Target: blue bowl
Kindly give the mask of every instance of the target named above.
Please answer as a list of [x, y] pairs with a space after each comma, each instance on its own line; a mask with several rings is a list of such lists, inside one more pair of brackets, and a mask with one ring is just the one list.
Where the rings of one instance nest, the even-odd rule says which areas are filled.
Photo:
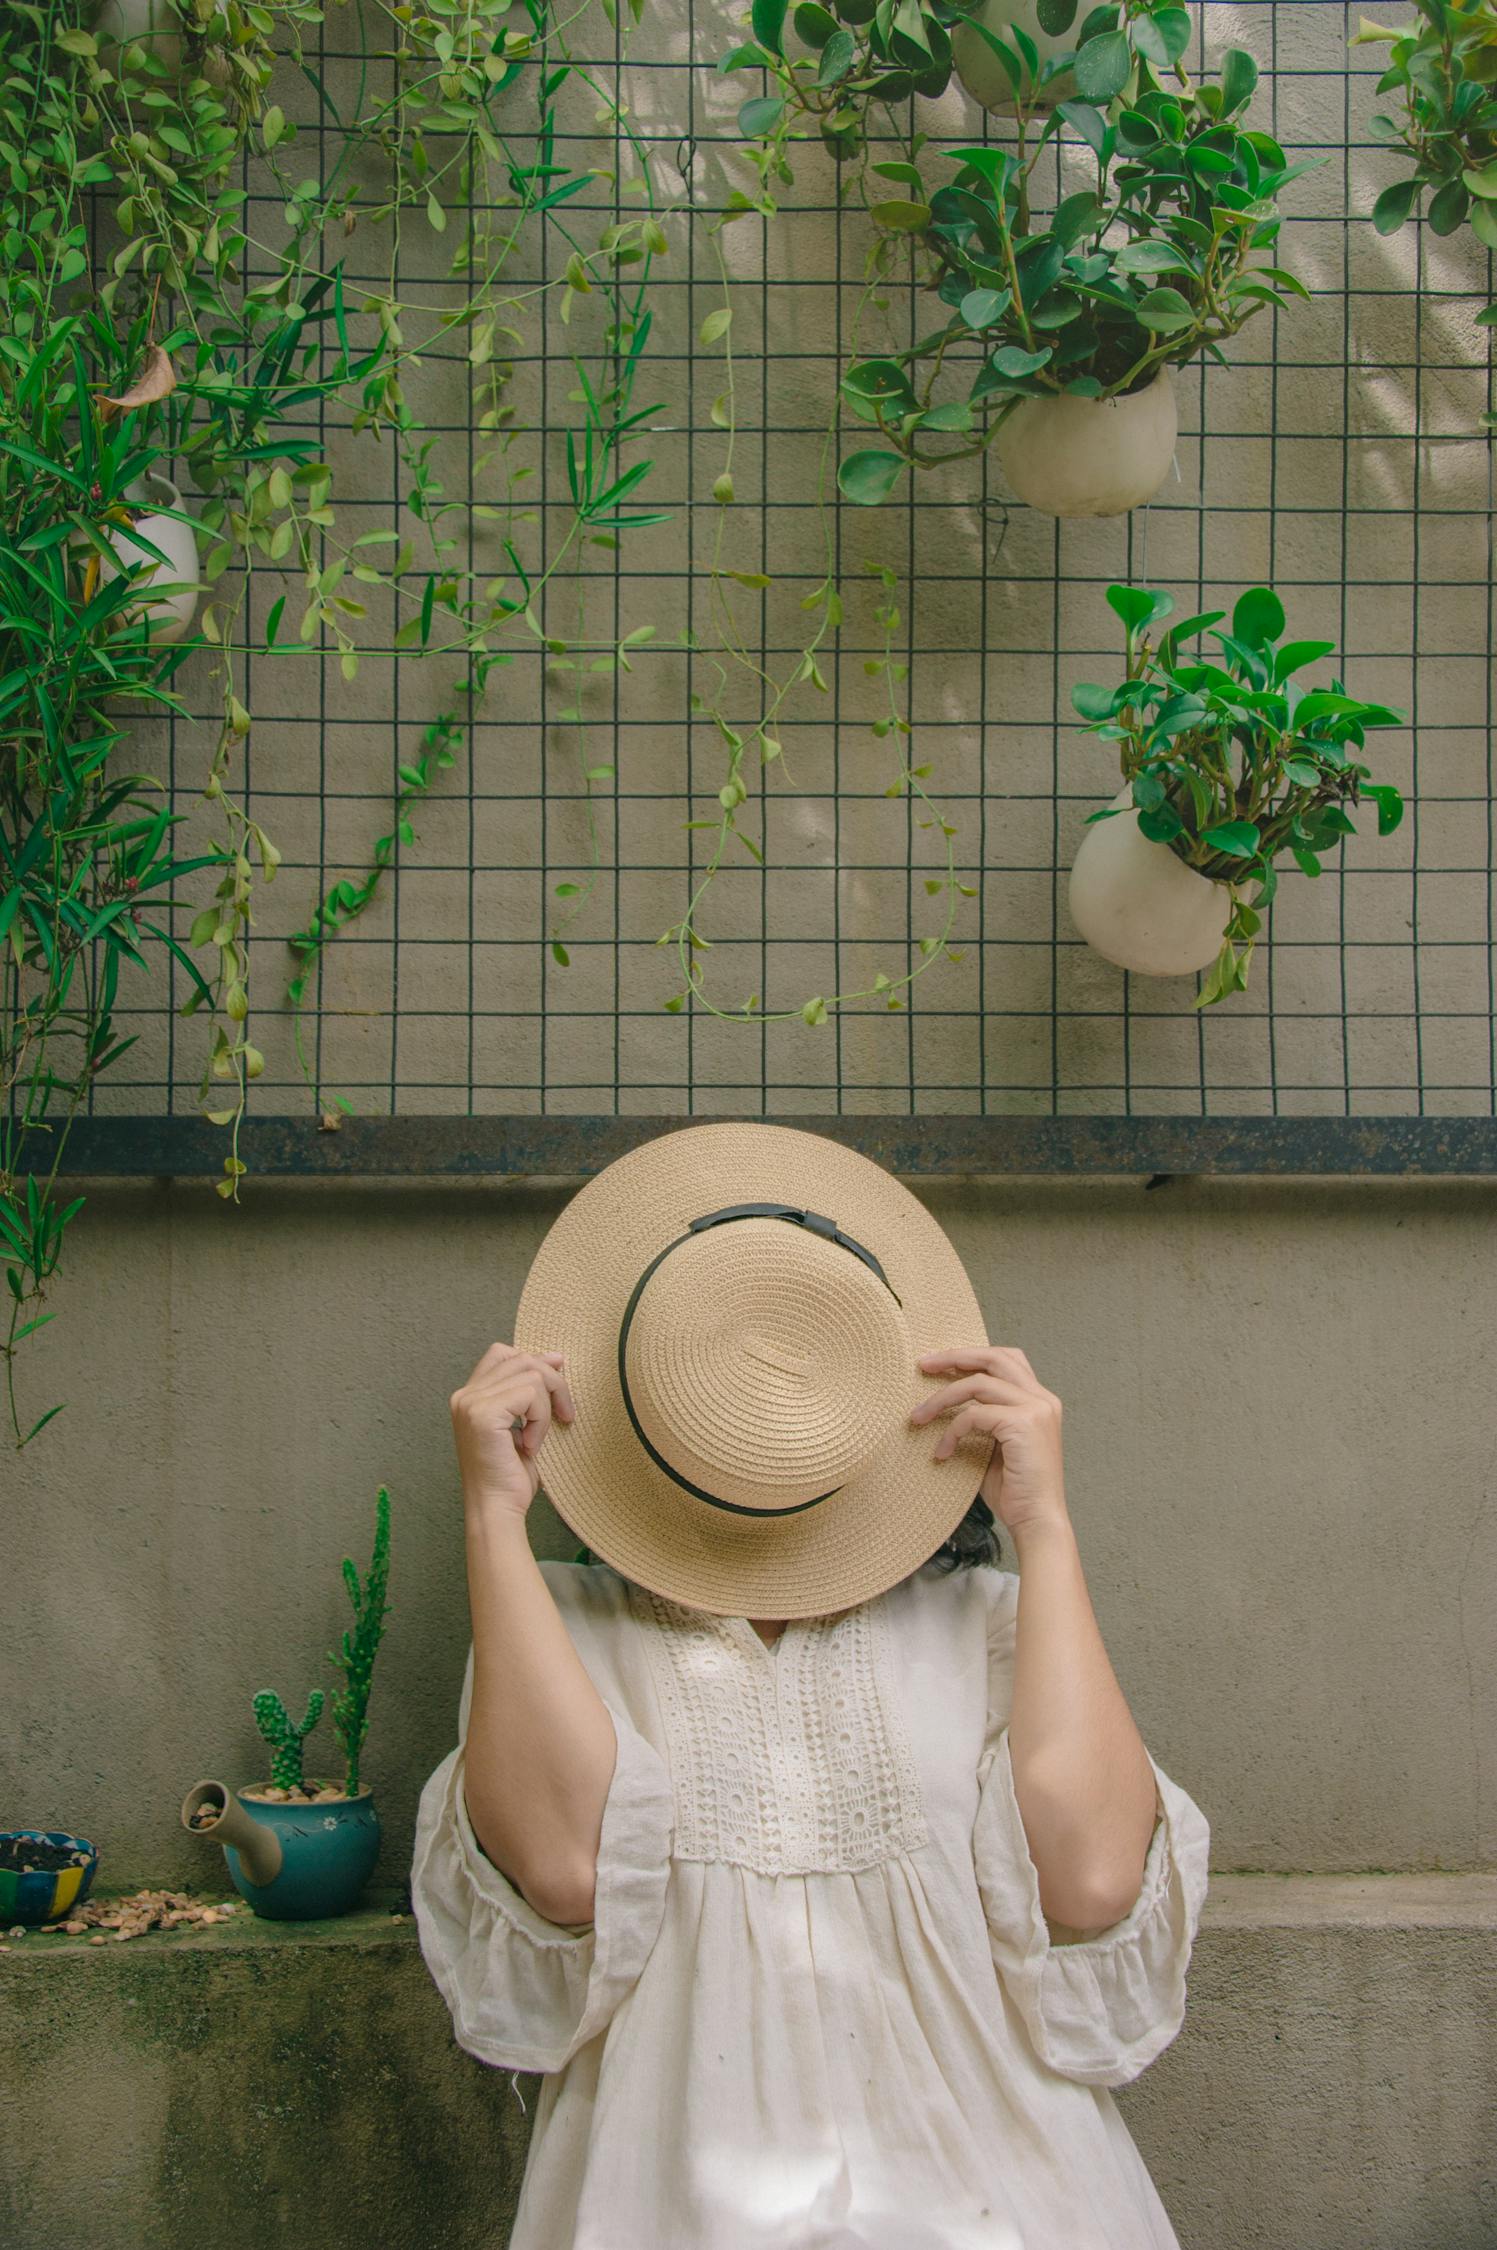
[[85, 1864], [27, 1873], [0, 1868], [0, 1926], [43, 1927], [64, 1917], [84, 1900], [91, 1886], [99, 1858], [99, 1847], [65, 1832], [22, 1830], [0, 1832], [0, 1843], [34, 1841], [88, 1854]]

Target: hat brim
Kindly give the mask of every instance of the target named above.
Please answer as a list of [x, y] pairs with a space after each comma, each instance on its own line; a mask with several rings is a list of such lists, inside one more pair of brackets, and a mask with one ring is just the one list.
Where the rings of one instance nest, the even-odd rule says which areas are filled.
[[649, 1458], [631, 1424], [616, 1368], [619, 1326], [630, 1293], [646, 1265], [698, 1215], [733, 1202], [772, 1200], [820, 1211], [876, 1254], [903, 1309], [910, 1335], [909, 1408], [951, 1378], [919, 1369], [920, 1354], [987, 1344], [983, 1314], [961, 1261], [940, 1224], [892, 1172], [820, 1134], [770, 1124], [726, 1122], [679, 1128], [631, 1150], [584, 1184], [553, 1223], [533, 1260], [517, 1310], [513, 1340], [521, 1350], [562, 1354], [577, 1413], [571, 1424], [553, 1421], [538, 1462], [543, 1489], [558, 1513], [591, 1551], [628, 1579], [668, 1598], [718, 1615], [790, 1619], [849, 1607], [882, 1593], [928, 1560], [961, 1521], [992, 1458], [993, 1438], [969, 1434], [944, 1461], [932, 1457], [942, 1423], [910, 1426], [907, 1408], [891, 1440], [830, 1497], [796, 1513], [760, 1519], [730, 1513], [688, 1494]]

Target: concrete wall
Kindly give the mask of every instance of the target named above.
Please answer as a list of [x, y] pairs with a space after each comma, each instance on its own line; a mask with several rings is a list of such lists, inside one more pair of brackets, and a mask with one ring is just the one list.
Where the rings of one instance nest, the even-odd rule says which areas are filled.
[[[996, 1337], [1019, 1342], [1066, 1403], [1070, 1493], [1104, 1633], [1154, 1752], [1208, 1810], [1218, 1869], [1465, 1870], [1497, 1866], [1497, 1523], [1490, 1365], [1497, 1297], [1491, 1230], [1497, 1187], [1448, 1184], [1180, 1181], [1152, 1190], [1133, 1182], [1014, 1181], [920, 1187], [966, 1257]], [[392, 1610], [375, 1680], [365, 1765], [387, 1825], [382, 1880], [403, 1876], [418, 1785], [452, 1741], [468, 1626], [447, 1395], [490, 1341], [506, 1334], [531, 1252], [571, 1189], [561, 1183], [434, 1190], [252, 1186], [237, 1212], [200, 1187], [97, 1190], [76, 1232], [70, 1284], [23, 1374], [32, 1410], [66, 1397], [67, 1411], [5, 1471], [6, 1671], [0, 1820], [71, 1827], [100, 1841], [108, 1883], [205, 1877], [209, 1854], [177, 1825], [181, 1793], [202, 1775], [243, 1783], [262, 1769], [249, 1698], [263, 1684], [293, 1700], [338, 1678], [324, 1659], [347, 1617], [340, 1558], [367, 1563], [376, 1486], [393, 1492]], [[569, 1556], [577, 1541], [538, 1505], [537, 1548]], [[309, 1745], [309, 1771], [333, 1748], [327, 1720]]]

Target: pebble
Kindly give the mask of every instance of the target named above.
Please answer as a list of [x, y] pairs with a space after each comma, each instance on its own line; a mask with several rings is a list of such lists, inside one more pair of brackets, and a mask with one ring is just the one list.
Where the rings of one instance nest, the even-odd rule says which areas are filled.
[[8, 1933], [9, 1937], [23, 1937], [26, 1933], [26, 1926], [22, 1925], [16, 1925], [11, 1927]]

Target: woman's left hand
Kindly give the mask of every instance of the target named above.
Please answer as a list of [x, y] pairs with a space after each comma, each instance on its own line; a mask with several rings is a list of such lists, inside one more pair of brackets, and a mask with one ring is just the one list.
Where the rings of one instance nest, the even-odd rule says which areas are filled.
[[948, 1458], [962, 1437], [978, 1431], [998, 1439], [979, 1492], [1011, 1535], [1044, 1520], [1066, 1521], [1060, 1399], [1038, 1381], [1024, 1352], [1016, 1347], [994, 1345], [923, 1354], [916, 1364], [928, 1375], [950, 1374], [955, 1378], [923, 1399], [912, 1411], [911, 1421], [920, 1425], [948, 1412], [953, 1415], [934, 1447], [935, 1459]]

